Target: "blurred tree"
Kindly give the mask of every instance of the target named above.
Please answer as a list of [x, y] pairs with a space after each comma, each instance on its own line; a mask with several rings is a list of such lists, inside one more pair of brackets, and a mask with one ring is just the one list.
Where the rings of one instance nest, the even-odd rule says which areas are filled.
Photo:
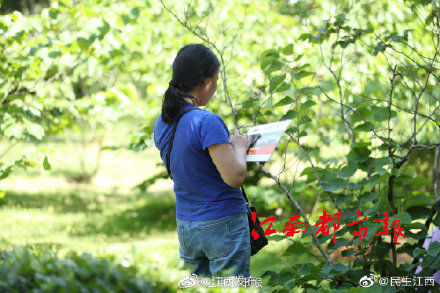
[[25, 15], [36, 14], [40, 12], [43, 8], [49, 7], [50, 0], [4, 0], [1, 2], [0, 0], [0, 13], [2, 14], [6, 14], [10, 13], [14, 11], [19, 11]]

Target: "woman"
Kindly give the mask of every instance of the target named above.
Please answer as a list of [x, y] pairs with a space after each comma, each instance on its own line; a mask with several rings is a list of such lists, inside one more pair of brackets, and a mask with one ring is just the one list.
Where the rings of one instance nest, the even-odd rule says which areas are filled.
[[[247, 171], [245, 158], [249, 143], [249, 135], [240, 135], [237, 130], [231, 137], [226, 125], [220, 116], [207, 110], [200, 110], [186, 112], [179, 121], [174, 139], [170, 159], [170, 169], [173, 177], [176, 200], [176, 217], [180, 256], [186, 265], [192, 267], [192, 273], [208, 276], [224, 274], [246, 277], [250, 277], [250, 240], [246, 202], [239, 188], [245, 179]], [[165, 165], [169, 143], [176, 116], [184, 110], [207, 105], [217, 89], [218, 72], [220, 65], [218, 59], [213, 52], [201, 44], [191, 44], [183, 47], [178, 53], [173, 63], [172, 79], [165, 93], [161, 113], [155, 122], [154, 131], [155, 146], [160, 150], [161, 157]]]

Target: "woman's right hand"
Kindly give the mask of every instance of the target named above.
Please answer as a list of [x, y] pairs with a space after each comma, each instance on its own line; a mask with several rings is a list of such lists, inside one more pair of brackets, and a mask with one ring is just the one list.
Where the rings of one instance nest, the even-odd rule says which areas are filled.
[[250, 144], [250, 137], [246, 134], [240, 135], [238, 130], [236, 129], [234, 134], [230, 136], [231, 143], [222, 143], [214, 144], [208, 147], [209, 153], [223, 180], [227, 184], [233, 187], [238, 188], [242, 185], [247, 175], [246, 154]]
[[243, 149], [247, 152], [250, 146], [250, 138], [248, 134], [240, 135], [239, 131], [236, 127], [234, 134], [230, 136], [230, 140], [232, 145], [234, 149], [242, 148]]

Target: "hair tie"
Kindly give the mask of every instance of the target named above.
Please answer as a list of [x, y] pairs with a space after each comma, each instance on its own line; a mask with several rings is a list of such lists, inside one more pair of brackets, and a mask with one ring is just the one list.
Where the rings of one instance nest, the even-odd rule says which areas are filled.
[[177, 83], [176, 85], [175, 81], [171, 80], [169, 83], [170, 87], [171, 86], [177, 87]]

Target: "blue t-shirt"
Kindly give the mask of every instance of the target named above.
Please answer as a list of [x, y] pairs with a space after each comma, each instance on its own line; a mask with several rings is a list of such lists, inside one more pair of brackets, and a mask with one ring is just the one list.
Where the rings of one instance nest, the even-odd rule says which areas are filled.
[[[207, 110], [192, 110], [182, 116], [177, 127], [170, 156], [170, 170], [173, 176], [174, 186], [174, 191], [176, 195], [176, 215], [178, 219], [186, 221], [197, 221], [211, 219], [241, 212], [247, 212], [246, 202], [239, 188], [231, 187], [224, 182], [209, 153], [208, 146], [219, 143], [231, 143], [229, 137], [229, 130], [220, 116]], [[170, 139], [175, 122], [168, 124], [162, 121], [161, 113], [154, 124], [154, 138], [155, 144], [158, 149], [166, 168], [166, 158]], [[189, 108], [197, 108], [193, 105], [185, 103], [182, 111]]]

